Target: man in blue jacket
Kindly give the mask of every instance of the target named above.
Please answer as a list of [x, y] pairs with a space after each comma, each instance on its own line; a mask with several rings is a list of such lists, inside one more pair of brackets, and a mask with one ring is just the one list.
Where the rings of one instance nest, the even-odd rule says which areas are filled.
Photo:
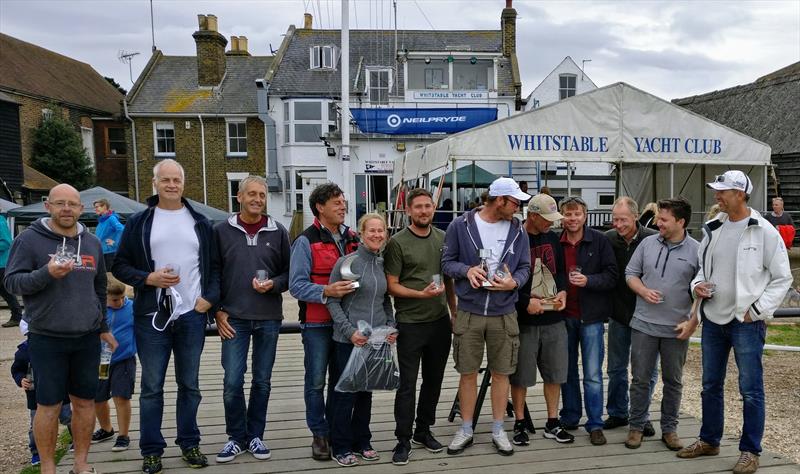
[[606, 441], [603, 431], [603, 392], [602, 365], [604, 357], [604, 322], [611, 314], [613, 290], [617, 282], [617, 267], [612, 245], [604, 234], [586, 226], [587, 214], [586, 204], [580, 197], [568, 197], [561, 202], [560, 211], [564, 217], [562, 224], [564, 229], [561, 238], [568, 273], [567, 302], [563, 313], [565, 317], [568, 337], [568, 381], [562, 385], [562, 409], [560, 413], [561, 423], [568, 429], [577, 429], [582, 413], [578, 366], [578, 351], [579, 345], [583, 372], [583, 395], [587, 418], [585, 429], [590, 435], [590, 442], [595, 445], [604, 445]]
[[519, 330], [515, 306], [518, 288], [526, 283], [530, 275], [530, 256], [527, 235], [520, 222], [514, 215], [519, 209], [521, 202], [530, 199], [511, 178], [499, 178], [490, 185], [485, 205], [455, 219], [448, 227], [442, 258], [442, 271], [455, 281], [455, 289], [458, 297], [457, 314], [453, 323], [453, 356], [456, 370], [460, 373], [459, 396], [462, 424], [448, 448], [448, 454], [457, 454], [473, 444], [473, 418], [476, 399], [477, 377], [483, 358], [484, 345], [487, 351], [488, 367], [492, 375], [491, 393], [493, 421], [492, 442], [501, 455], [513, 455], [513, 448], [503, 427], [503, 420], [509, 392], [509, 375], [516, 371]]
[[116, 253], [124, 227], [121, 223], [118, 216], [110, 207], [109, 200], [102, 198], [93, 202], [93, 206], [98, 219], [98, 224], [96, 228], [95, 233], [102, 245], [106, 268], [110, 270], [113, 264], [113, 259]]
[[[202, 215], [196, 212], [182, 196], [184, 188], [184, 171], [181, 165], [172, 159], [164, 159], [155, 166], [153, 182], [157, 195], [148, 199], [149, 208], [131, 216], [126, 225], [113, 266], [113, 275], [134, 288], [135, 337], [141, 364], [140, 427], [140, 449], [144, 458], [142, 470], [145, 474], [159, 473], [162, 468], [161, 459], [166, 443], [161, 432], [164, 405], [163, 386], [171, 353], [175, 354], [175, 375], [178, 387], [177, 402], [177, 444], [181, 447], [183, 459], [193, 468], [207, 466], [207, 460], [199, 450], [200, 434], [196, 418], [201, 396], [199, 388], [199, 363], [205, 339], [206, 314], [219, 297], [219, 273], [212, 268], [215, 245], [211, 223]], [[171, 313], [160, 301], [172, 299]]]

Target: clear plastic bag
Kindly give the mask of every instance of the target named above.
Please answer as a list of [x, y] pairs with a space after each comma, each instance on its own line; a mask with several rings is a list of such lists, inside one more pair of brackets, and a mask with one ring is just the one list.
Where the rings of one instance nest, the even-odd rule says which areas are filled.
[[355, 346], [335, 388], [339, 392], [380, 391], [380, 390], [391, 391], [399, 388], [399, 367], [395, 344], [391, 344], [386, 341], [388, 335], [398, 332], [395, 328], [384, 326], [372, 328], [364, 321], [359, 321], [359, 331], [370, 339], [364, 346]]

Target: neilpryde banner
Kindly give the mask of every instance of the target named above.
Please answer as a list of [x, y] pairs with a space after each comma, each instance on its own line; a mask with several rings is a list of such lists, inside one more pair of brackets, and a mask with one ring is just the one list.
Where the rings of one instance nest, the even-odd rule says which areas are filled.
[[456, 133], [497, 119], [497, 108], [491, 108], [352, 108], [351, 112], [358, 125], [362, 133], [406, 134]]

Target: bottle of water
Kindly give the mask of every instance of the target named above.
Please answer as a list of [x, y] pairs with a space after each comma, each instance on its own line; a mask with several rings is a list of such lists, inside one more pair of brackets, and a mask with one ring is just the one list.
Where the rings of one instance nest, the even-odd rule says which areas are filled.
[[108, 343], [102, 341], [101, 345], [101, 349], [99, 371], [99, 380], [107, 380], [109, 377], [110, 364], [112, 355], [111, 349]]

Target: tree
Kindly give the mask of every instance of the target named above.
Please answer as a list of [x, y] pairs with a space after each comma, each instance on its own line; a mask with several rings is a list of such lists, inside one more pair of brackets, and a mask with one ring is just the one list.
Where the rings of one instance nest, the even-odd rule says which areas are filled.
[[57, 113], [57, 108], [53, 108], [54, 113], [51, 118], [44, 119], [40, 127], [35, 130], [33, 138], [33, 153], [31, 164], [34, 168], [57, 181], [70, 184], [80, 190], [86, 189], [94, 184], [94, 172], [89, 159], [86, 155], [80, 135], [72, 126]]
[[117, 89], [123, 95], [127, 95], [127, 91], [123, 88], [122, 88], [120, 84], [116, 82], [113, 78], [104, 76], [104, 79]]

